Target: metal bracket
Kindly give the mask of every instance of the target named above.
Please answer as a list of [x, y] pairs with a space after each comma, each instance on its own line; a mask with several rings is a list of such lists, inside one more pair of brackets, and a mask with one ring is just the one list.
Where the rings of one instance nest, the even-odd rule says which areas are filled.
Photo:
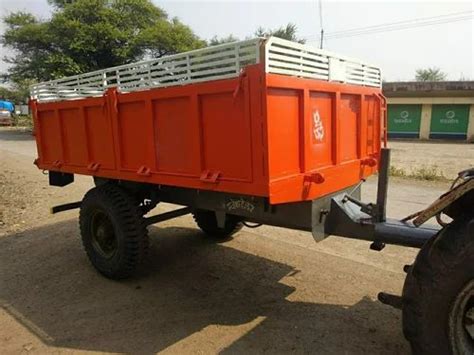
[[100, 165], [100, 163], [92, 162], [87, 166], [87, 169], [90, 171], [96, 172], [99, 169]]
[[206, 170], [201, 173], [200, 179], [202, 182], [211, 183], [217, 183], [219, 178], [221, 174], [219, 171], [211, 172], [210, 170]]
[[225, 228], [226, 217], [226, 213], [223, 211], [215, 211], [216, 219], [218, 228]]
[[305, 175], [304, 176], [304, 182], [305, 184], [310, 183], [314, 183], [319, 184], [324, 182], [325, 180], [324, 174], [317, 172], [313, 173], [309, 173]]
[[136, 171], [137, 175], [142, 176], [143, 176], [147, 177], [151, 175], [151, 171], [148, 167], [144, 166], [142, 166]]
[[355, 204], [360, 207], [361, 212], [365, 213], [373, 217], [374, 217], [375, 211], [374, 213], [375, 207], [374, 203], [369, 203], [367, 204], [360, 201], [354, 198], [349, 195], [345, 195], [343, 199], [342, 198], [342, 203], [345, 203], [349, 201]]

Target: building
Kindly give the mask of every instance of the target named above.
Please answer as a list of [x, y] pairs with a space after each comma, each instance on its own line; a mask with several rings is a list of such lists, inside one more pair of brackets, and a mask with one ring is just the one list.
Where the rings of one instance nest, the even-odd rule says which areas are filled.
[[383, 84], [383, 92], [388, 102], [388, 132], [389, 138], [410, 138], [426, 140], [431, 139], [439, 139], [460, 140], [474, 142], [474, 81], [459, 81], [451, 82], [388, 82]]

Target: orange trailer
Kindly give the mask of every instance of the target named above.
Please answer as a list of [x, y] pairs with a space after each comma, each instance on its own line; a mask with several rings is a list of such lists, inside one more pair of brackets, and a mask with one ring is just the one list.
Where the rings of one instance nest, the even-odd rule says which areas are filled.
[[[105, 178], [266, 197], [271, 205], [299, 201], [313, 200], [351, 186], [375, 172], [383, 134], [385, 105], [379, 85], [380, 77], [376, 70], [360, 64], [357, 72], [363, 85], [310, 79], [320, 72], [302, 72], [305, 76], [279, 74], [278, 70], [266, 70], [276, 55], [279, 65], [295, 66], [280, 59], [283, 50], [288, 51], [286, 61], [294, 52], [303, 53], [299, 45], [276, 39], [267, 42], [256, 40], [241, 44], [243, 51], [235, 61], [253, 51], [256, 60], [244, 66], [231, 77], [222, 79], [210, 77], [205, 81], [176, 83], [162, 87], [151, 84], [129, 91], [130, 85], [112, 84], [104, 87], [103, 95], [75, 97], [72, 91], [77, 90], [76, 79], [66, 79], [74, 85], [67, 86], [60, 80], [49, 84], [49, 88], [41, 91], [42, 83], [34, 88], [32, 104], [38, 151], [37, 167], [50, 171], [89, 175]], [[307, 69], [331, 71], [329, 61], [334, 57], [306, 53]], [[220, 69], [218, 62], [227, 57], [229, 50], [235, 51], [235, 45], [222, 47], [216, 60], [204, 61], [206, 72]], [[201, 65], [207, 54], [198, 51], [189, 67]], [[69, 95], [50, 98], [52, 89], [66, 91]], [[270, 51], [265, 64], [265, 47]], [[364, 82], [364, 69], [369, 80]], [[135, 86], [143, 80], [138, 77]]]
[[[83, 243], [94, 266], [106, 276], [118, 278], [130, 274], [139, 262], [147, 244], [146, 225], [192, 212], [200, 229], [215, 237], [227, 237], [249, 222], [261, 223], [311, 231], [316, 240], [326, 237], [325, 218], [333, 196], [349, 190], [355, 198], [361, 193], [358, 184], [377, 169], [382, 141], [386, 140], [385, 100], [381, 93], [381, 74], [377, 67], [312, 47], [272, 37], [268, 39], [259, 38], [227, 44], [102, 70], [34, 85], [31, 89], [31, 100], [38, 154], [35, 165], [48, 172], [51, 186], [64, 186], [74, 181], [74, 174], [91, 175], [97, 186], [80, 201], [52, 208], [54, 212], [80, 207]], [[163, 201], [184, 205], [183, 209], [151, 217], [144, 217], [156, 204]], [[123, 220], [135, 221], [129, 236], [117, 232], [124, 230]], [[132, 249], [125, 247], [130, 238], [134, 240]]]
[[[83, 242], [94, 266], [108, 277], [124, 277], [133, 270], [147, 244], [146, 225], [192, 212], [198, 225], [209, 235], [227, 237], [249, 221], [311, 231], [317, 241], [325, 237], [324, 218], [332, 196], [348, 190], [357, 198], [359, 192], [358, 183], [376, 171], [385, 134], [385, 100], [380, 90], [381, 74], [377, 67], [304, 45], [276, 38], [256, 38], [102, 70], [34, 85], [31, 89], [31, 100], [38, 154], [35, 164], [41, 169], [49, 171], [50, 185], [64, 186], [72, 182], [75, 174], [92, 175], [97, 186], [86, 195], [83, 201], [55, 207], [54, 211], [80, 207]], [[184, 205], [182, 209], [158, 216], [144, 217], [156, 204], [163, 201]], [[117, 233], [123, 220], [134, 221], [133, 237]], [[132, 251], [126, 247], [127, 237], [134, 240]], [[120, 204], [128, 208], [116, 210]]]

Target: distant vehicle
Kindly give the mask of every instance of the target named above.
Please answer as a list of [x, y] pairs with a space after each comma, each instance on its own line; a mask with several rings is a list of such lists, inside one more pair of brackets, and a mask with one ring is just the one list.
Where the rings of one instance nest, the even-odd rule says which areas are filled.
[[12, 125], [12, 115], [10, 111], [9, 110], [1, 109], [0, 110], [0, 126], [8, 126]]
[[15, 110], [15, 105], [11, 102], [4, 100], [0, 100], [0, 111], [7, 111], [11, 113], [13, 113]]

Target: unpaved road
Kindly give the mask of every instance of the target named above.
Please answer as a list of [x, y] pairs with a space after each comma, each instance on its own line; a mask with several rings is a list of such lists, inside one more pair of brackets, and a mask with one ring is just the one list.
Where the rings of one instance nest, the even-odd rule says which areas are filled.
[[458, 172], [465, 169], [474, 167], [474, 144], [462, 143], [450, 143], [445, 141], [436, 143], [421, 141], [390, 141], [389, 146], [392, 151], [392, 165], [409, 172], [416, 168], [434, 168], [439, 173], [450, 179], [454, 178]]
[[[315, 244], [310, 234], [270, 227], [242, 231], [233, 239], [223, 244], [213, 244], [205, 240], [190, 217], [182, 217], [150, 228], [152, 246], [145, 270], [139, 278], [119, 283], [102, 278], [90, 266], [79, 241], [76, 210], [53, 216], [47, 213], [51, 205], [80, 199], [91, 185], [90, 178], [77, 178], [76, 183], [61, 189], [47, 186], [47, 178], [31, 164], [35, 155], [34, 143], [29, 135], [9, 130], [0, 130], [0, 349], [1, 354], [85, 352], [155, 353], [161, 351], [169, 353], [330, 353], [338, 354], [409, 353], [409, 348], [401, 332], [401, 313], [376, 301], [376, 294], [382, 290], [400, 294], [404, 278], [403, 265], [412, 262], [417, 250], [390, 246], [380, 253], [369, 250], [367, 242], [334, 238]], [[397, 180], [390, 185], [389, 215], [400, 217], [420, 209], [444, 191], [446, 185]], [[365, 199], [373, 199], [375, 183], [372, 179], [366, 184]], [[158, 206], [157, 211], [169, 209], [170, 205]]]

